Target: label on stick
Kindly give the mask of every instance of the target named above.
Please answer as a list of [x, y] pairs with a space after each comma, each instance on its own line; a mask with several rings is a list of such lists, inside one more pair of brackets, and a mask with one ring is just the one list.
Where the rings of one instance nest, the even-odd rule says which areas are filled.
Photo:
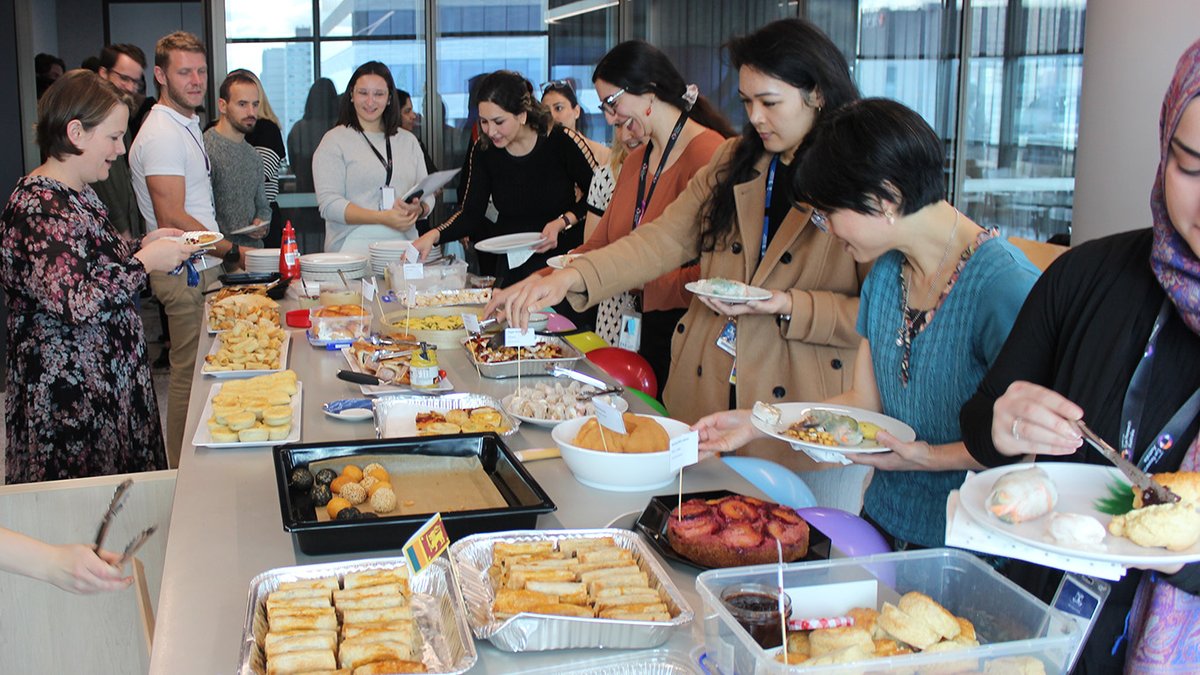
[[669, 452], [670, 470], [673, 472], [697, 463], [699, 459], [698, 448], [699, 436], [697, 431], [692, 431], [670, 439]]

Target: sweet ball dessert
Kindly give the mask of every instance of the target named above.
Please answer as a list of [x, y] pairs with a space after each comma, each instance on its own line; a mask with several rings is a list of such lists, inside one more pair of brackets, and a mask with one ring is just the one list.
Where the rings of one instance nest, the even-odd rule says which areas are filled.
[[736, 495], [711, 500], [689, 499], [671, 512], [667, 529], [669, 543], [676, 552], [701, 565], [718, 568], [770, 563], [777, 561], [776, 538], [781, 542], [784, 562], [796, 561], [808, 554], [809, 526], [793, 509], [752, 497]]

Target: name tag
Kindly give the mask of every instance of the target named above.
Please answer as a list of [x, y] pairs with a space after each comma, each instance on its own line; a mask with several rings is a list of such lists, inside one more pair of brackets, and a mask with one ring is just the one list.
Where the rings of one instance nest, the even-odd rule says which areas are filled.
[[379, 210], [389, 210], [395, 207], [396, 196], [396, 192], [394, 188], [389, 186], [385, 186], [380, 188], [380, 203]]

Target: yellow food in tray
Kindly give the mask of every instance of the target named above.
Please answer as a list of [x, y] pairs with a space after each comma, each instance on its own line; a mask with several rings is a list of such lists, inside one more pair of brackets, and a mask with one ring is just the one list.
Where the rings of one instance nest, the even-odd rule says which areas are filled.
[[255, 323], [238, 319], [228, 331], [217, 335], [219, 346], [217, 352], [205, 356], [204, 372], [255, 370], [276, 370], [282, 367], [281, 359], [283, 343], [289, 336], [278, 324], [267, 319], [260, 319]]
[[564, 539], [556, 543], [547, 540], [526, 542], [497, 542], [493, 547], [493, 562], [488, 572], [496, 591], [492, 609], [495, 621], [503, 621], [522, 612], [614, 620], [671, 621], [672, 615], [664, 595], [647, 572], [642, 569], [633, 551], [619, 547], [611, 537]]
[[266, 319], [278, 326], [280, 323], [279, 304], [266, 296], [265, 286], [245, 286], [243, 287], [226, 287], [217, 292], [215, 299], [208, 305], [208, 323], [210, 331], [224, 331], [233, 328], [237, 321], [246, 321], [256, 324], [262, 319]]
[[489, 432], [504, 433], [509, 430], [503, 416], [497, 409], [485, 406], [476, 408], [460, 409], [456, 408], [444, 412], [432, 411], [418, 413], [415, 420], [418, 434], [422, 436]]
[[266, 597], [267, 632], [262, 641], [267, 675], [306, 672], [384, 673], [422, 673], [427, 671], [421, 660], [422, 639], [414, 618], [405, 568], [392, 570], [369, 570], [338, 577], [282, 583]]
[[460, 314], [442, 316], [436, 315], [421, 317], [411, 317], [397, 321], [391, 324], [406, 331], [423, 330], [437, 330], [444, 331], [465, 330], [465, 326]]
[[206, 420], [213, 442], [222, 443], [282, 441], [288, 437], [292, 428], [291, 398], [298, 390], [296, 372], [289, 370], [241, 380], [234, 380], [222, 385], [212, 400], [213, 416]]

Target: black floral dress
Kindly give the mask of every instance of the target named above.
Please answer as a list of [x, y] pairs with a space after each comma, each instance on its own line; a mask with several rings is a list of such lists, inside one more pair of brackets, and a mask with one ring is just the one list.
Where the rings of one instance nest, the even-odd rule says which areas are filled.
[[29, 175], [20, 181], [0, 217], [0, 281], [7, 296], [8, 320], [6, 419], [7, 425], [7, 483], [20, 483], [162, 469], [167, 467], [157, 404], [151, 380], [142, 323], [134, 300], [148, 279], [144, 267], [133, 255], [137, 245], [121, 238], [107, 218], [107, 211], [90, 186], [79, 192], [54, 179]]

